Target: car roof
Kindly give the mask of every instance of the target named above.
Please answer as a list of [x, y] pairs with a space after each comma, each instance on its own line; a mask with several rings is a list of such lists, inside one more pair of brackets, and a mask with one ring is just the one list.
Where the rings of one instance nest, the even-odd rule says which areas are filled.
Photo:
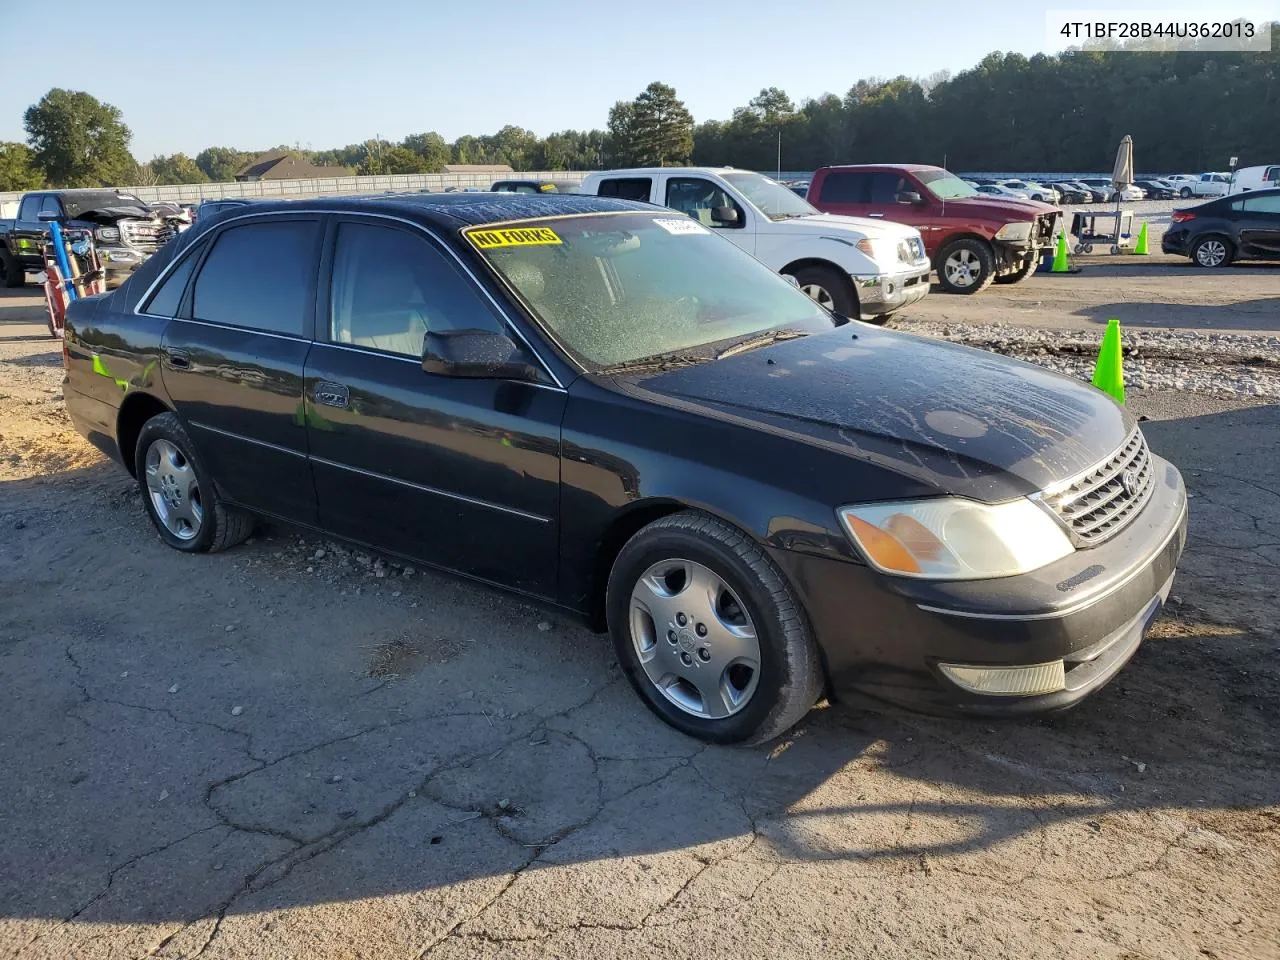
[[[483, 224], [577, 214], [655, 210], [651, 204], [580, 194], [506, 194], [484, 191], [434, 194], [401, 193], [354, 197], [318, 197], [300, 200], [278, 200], [253, 202], [253, 214], [318, 212], [327, 213], [374, 213], [391, 214], [447, 230]], [[229, 222], [219, 217], [218, 223]]]
[[827, 170], [887, 169], [913, 171], [943, 169], [929, 164], [903, 163], [875, 163], [871, 164], [851, 164], [831, 165], [820, 169]]
[[744, 173], [755, 172], [741, 168], [725, 167], [697, 166], [669, 167], [651, 167], [621, 168], [612, 170], [600, 171], [587, 174], [587, 178], [596, 178], [605, 176], [674, 174], [679, 175], [689, 173], [718, 174], [731, 173]]

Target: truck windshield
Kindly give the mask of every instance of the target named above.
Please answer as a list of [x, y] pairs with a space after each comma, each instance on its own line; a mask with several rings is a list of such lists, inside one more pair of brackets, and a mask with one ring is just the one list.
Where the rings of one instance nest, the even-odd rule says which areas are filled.
[[553, 338], [588, 367], [599, 369], [642, 361], [693, 362], [712, 359], [723, 344], [768, 331], [824, 332], [836, 326], [836, 320], [791, 284], [734, 245], [693, 220], [675, 213], [611, 213], [537, 220], [467, 229], [463, 236], [519, 295]]
[[736, 188], [758, 209], [772, 221], [819, 214], [818, 210], [794, 192], [776, 181], [755, 173], [745, 172], [721, 173], [722, 178]]
[[918, 178], [936, 198], [944, 200], [978, 196], [979, 192], [952, 173], [944, 170], [918, 170], [914, 172]]
[[116, 207], [139, 207], [144, 211], [148, 210], [147, 204], [133, 195], [114, 191], [105, 190], [82, 193], [66, 193], [62, 195], [63, 206], [67, 216], [74, 219], [90, 211]]

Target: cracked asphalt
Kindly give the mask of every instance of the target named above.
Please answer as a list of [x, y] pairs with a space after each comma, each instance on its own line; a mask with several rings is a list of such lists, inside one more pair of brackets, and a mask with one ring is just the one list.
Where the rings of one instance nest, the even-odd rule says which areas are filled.
[[211, 557], [178, 555], [158, 542], [129, 479], [77, 437], [61, 412], [59, 353], [41, 334], [34, 297], [0, 296], [0, 831], [0, 956], [20, 958], [180, 958], [865, 957], [1267, 958], [1280, 956], [1280, 638], [1276, 617], [1280, 562], [1280, 409], [1189, 395], [1135, 395], [1152, 447], [1181, 466], [1192, 494], [1191, 538], [1168, 612], [1118, 680], [1077, 710], [1038, 722], [950, 722], [824, 703], [786, 738], [757, 750], [708, 747], [669, 730], [644, 709], [615, 668], [607, 642], [568, 620], [500, 593], [377, 559], [284, 526], [263, 527], [245, 547]]

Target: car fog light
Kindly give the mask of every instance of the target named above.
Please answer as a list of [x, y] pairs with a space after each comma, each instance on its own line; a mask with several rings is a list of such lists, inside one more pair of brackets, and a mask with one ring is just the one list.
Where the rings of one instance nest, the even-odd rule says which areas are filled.
[[942, 663], [938, 666], [946, 677], [964, 689], [974, 693], [995, 696], [1026, 696], [1053, 693], [1065, 689], [1065, 669], [1062, 659], [1046, 663], [1009, 667], [984, 667]]

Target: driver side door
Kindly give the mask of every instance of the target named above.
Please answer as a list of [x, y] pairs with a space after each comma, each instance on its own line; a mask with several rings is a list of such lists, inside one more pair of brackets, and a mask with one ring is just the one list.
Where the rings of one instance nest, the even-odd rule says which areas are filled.
[[534, 595], [554, 597], [558, 573], [560, 430], [567, 394], [548, 374], [543, 382], [456, 378], [423, 372], [423, 335], [467, 328], [511, 333], [497, 306], [442, 243], [423, 229], [380, 218], [337, 217], [326, 239], [314, 346], [307, 360], [304, 391], [308, 438], [321, 525], [339, 535]]

